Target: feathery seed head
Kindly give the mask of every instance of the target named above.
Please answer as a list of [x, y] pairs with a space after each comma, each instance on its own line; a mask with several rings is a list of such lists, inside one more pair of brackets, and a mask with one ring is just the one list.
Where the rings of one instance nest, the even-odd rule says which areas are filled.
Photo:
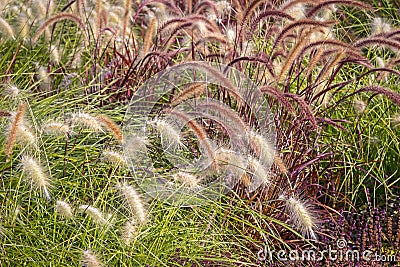
[[126, 162], [125, 158], [118, 152], [110, 150], [106, 150], [102, 152], [103, 160], [117, 166], [126, 166], [127, 163]]
[[174, 147], [178, 147], [182, 145], [180, 134], [171, 124], [164, 120], [160, 119], [153, 119], [155, 120], [149, 122], [150, 125], [154, 127], [159, 132], [161, 136], [162, 142], [166, 142], [166, 144], [165, 145]]
[[293, 226], [306, 238], [310, 238], [316, 240], [317, 237], [314, 231], [317, 225], [316, 220], [316, 215], [312, 209], [311, 205], [308, 203], [295, 197], [280, 196], [280, 199], [285, 201], [286, 205], [286, 211]]
[[42, 132], [46, 134], [57, 135], [64, 135], [69, 133], [70, 131], [70, 127], [66, 124], [60, 122], [54, 121], [48, 121], [42, 125]]
[[31, 25], [31, 23], [28, 18], [29, 16], [29, 15], [23, 12], [18, 16], [17, 20], [19, 32], [20, 37], [24, 39], [26, 41], [29, 34], [29, 25]]
[[4, 86], [4, 90], [7, 95], [13, 98], [17, 98], [20, 92], [19, 88], [13, 84], [8, 84]]
[[[284, 11], [291, 16], [296, 20], [300, 20], [304, 18], [305, 18], [306, 10], [305, 5], [301, 3], [300, 3], [293, 5], [288, 9]], [[288, 2], [290, 2], [290, 0], [284, 3], [284, 5]]]
[[42, 84], [42, 85], [46, 86], [50, 84], [50, 76], [47, 71], [45, 67], [44, 66], [40, 66], [38, 69], [38, 77], [40, 81]]
[[364, 101], [360, 99], [356, 99], [353, 104], [354, 110], [357, 112], [355, 113], [362, 114], [366, 109], [367, 105]]
[[316, 19], [322, 21], [328, 21], [332, 19], [332, 14], [336, 12], [337, 10], [336, 6], [333, 4], [332, 4], [320, 10], [321, 11], [317, 14]]
[[391, 123], [394, 129], [395, 128], [399, 128], [400, 126], [400, 114], [395, 114], [391, 119]]
[[[378, 56], [375, 60], [377, 68], [384, 68], [386, 67], [386, 63], [385, 63], [384, 59]], [[387, 81], [388, 77], [388, 72], [380, 72], [376, 74], [376, 79], [379, 81], [383, 80]]]
[[229, 13], [231, 11], [232, 7], [230, 2], [228, 1], [223, 0], [215, 3], [215, 6], [220, 16], [223, 17]]
[[16, 138], [16, 142], [22, 144], [27, 145], [31, 145], [36, 146], [36, 137], [35, 135], [30, 128], [23, 124], [21, 124], [17, 129]]
[[131, 244], [133, 238], [134, 238], [136, 231], [136, 223], [134, 219], [131, 220], [126, 222], [123, 228], [123, 231], [122, 236], [124, 244], [128, 246]]
[[245, 171], [247, 163], [247, 160], [243, 158], [240, 154], [232, 150], [226, 149], [222, 147], [216, 151], [216, 158], [222, 167], [224, 167], [224, 166], [232, 171], [232, 170], [236, 170], [234, 171], [239, 177]]
[[7, 158], [12, 154], [13, 148], [14, 145], [17, 138], [17, 136], [18, 130], [21, 125], [23, 121], [23, 117], [25, 112], [26, 106], [24, 103], [20, 103], [22, 104], [19, 104], [17, 112], [11, 115], [10, 120], [10, 124], [8, 134], [8, 138], [6, 146], [5, 151]]
[[40, 0], [33, 0], [33, 5], [32, 5], [34, 13], [34, 14], [38, 19], [42, 20], [46, 18], [47, 10], [47, 4], [44, 2]]
[[327, 27], [325, 28], [321, 28], [312, 32], [309, 37], [309, 43], [326, 40], [330, 39], [334, 39], [334, 37], [332, 34], [332, 28]]
[[49, 194], [48, 189], [50, 186], [49, 178], [38, 161], [32, 157], [26, 155], [24, 156], [23, 156], [21, 160], [21, 164], [22, 168], [30, 182], [31, 186], [34, 187], [38, 188], [42, 190], [46, 198], [49, 200], [51, 199]]
[[231, 44], [234, 44], [235, 42], [236, 37], [236, 33], [235, 29], [231, 28], [227, 28], [226, 30], [226, 34], [228, 39]]
[[109, 226], [110, 224], [108, 216], [105, 217], [102, 212], [98, 209], [90, 205], [82, 205], [78, 207], [78, 210], [85, 212], [95, 223], [100, 225], [103, 226]]
[[112, 119], [105, 115], [97, 115], [96, 118], [104, 128], [110, 131], [118, 141], [122, 142], [123, 136], [122, 132], [120, 128]]
[[288, 174], [288, 170], [284, 162], [280, 156], [278, 155], [280, 154], [275, 154], [274, 159], [274, 163], [278, 168], [282, 174]]
[[71, 206], [66, 202], [59, 200], [57, 200], [55, 208], [56, 208], [57, 212], [66, 218], [70, 219], [73, 218], [73, 214]]
[[6, 33], [11, 39], [15, 39], [15, 37], [13, 29], [9, 23], [7, 21], [0, 17], [0, 33]]
[[103, 266], [103, 265], [96, 255], [91, 251], [89, 250], [85, 250], [82, 256], [83, 266], [88, 267], [99, 267]]
[[139, 224], [145, 223], [147, 220], [146, 210], [145, 209], [142, 201], [139, 195], [134, 188], [126, 183], [121, 184], [117, 182], [117, 187], [120, 191], [128, 207], [132, 214], [136, 216], [137, 219]]
[[235, 152], [232, 150], [227, 149], [223, 147], [219, 148], [217, 148], [219, 149], [215, 152], [217, 161], [220, 162], [221, 166], [229, 164], [231, 160], [232, 156]]
[[250, 192], [252, 192], [262, 185], [269, 185], [271, 182], [269, 178], [270, 175], [261, 162], [257, 159], [250, 156], [249, 156], [248, 160], [248, 164], [247, 168], [249, 173], [252, 174], [252, 179], [250, 184], [248, 185], [247, 190]]
[[376, 57], [376, 64], [378, 68], [384, 68], [386, 64], [385, 64], [384, 60], [380, 57]]
[[95, 132], [102, 132], [103, 130], [101, 123], [93, 116], [87, 113], [82, 112], [78, 112], [76, 113], [72, 113], [72, 122], [78, 124], [91, 130]]
[[216, 152], [216, 159], [221, 167], [222, 171], [226, 176], [226, 181], [229, 185], [233, 187], [241, 178], [246, 172], [247, 164], [247, 159], [238, 153], [232, 150], [227, 149], [220, 147]]
[[377, 35], [390, 32], [391, 30], [392, 32], [392, 27], [390, 23], [388, 23], [384, 18], [376, 17], [378, 18], [374, 18], [372, 24], [372, 35]]
[[183, 184], [185, 186], [189, 187], [190, 189], [194, 189], [199, 187], [200, 186], [199, 183], [200, 182], [199, 178], [189, 173], [181, 171], [178, 172], [173, 174], [172, 176], [174, 180], [178, 182]]
[[123, 144], [124, 150], [124, 155], [126, 156], [126, 160], [131, 164], [134, 164], [146, 158], [147, 150], [148, 140], [146, 137], [140, 136], [129, 136], [125, 138]]
[[275, 152], [275, 148], [261, 135], [251, 130], [249, 138], [250, 140], [250, 144], [253, 150], [256, 154], [262, 163], [263, 163], [267, 166], [271, 166], [273, 164], [274, 160]]

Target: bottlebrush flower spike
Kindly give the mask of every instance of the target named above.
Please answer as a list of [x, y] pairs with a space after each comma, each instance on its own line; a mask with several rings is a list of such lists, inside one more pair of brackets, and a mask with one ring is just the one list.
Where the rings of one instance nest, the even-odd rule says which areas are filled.
[[180, 134], [173, 126], [166, 121], [161, 119], [153, 119], [155, 120], [149, 122], [149, 124], [153, 126], [160, 133], [162, 142], [164, 146], [165, 144], [168, 148], [170, 146], [174, 148], [178, 147], [182, 145]]
[[32, 157], [28, 156], [24, 156], [21, 160], [21, 164], [22, 168], [26, 175], [32, 187], [36, 187], [41, 189], [46, 197], [50, 202], [51, 198], [48, 189], [50, 186], [49, 178], [43, 169], [38, 161]]
[[[248, 165], [247, 159], [235, 151], [223, 148], [219, 148], [216, 152], [216, 158], [225, 176], [226, 176], [225, 181], [232, 187], [238, 183], [239, 181], [246, 173], [247, 163]], [[250, 182], [246, 184], [250, 185]]]
[[372, 24], [372, 35], [378, 35], [391, 32], [392, 31], [392, 27], [390, 23], [389, 23], [383, 18], [377, 17], [373, 19]]
[[191, 189], [194, 189], [199, 187], [199, 182], [200, 182], [199, 178], [189, 173], [180, 171], [178, 172], [173, 174], [172, 176], [174, 179], [176, 181], [183, 184], [185, 186], [186, 186]]
[[171, 105], [175, 106], [176, 105], [188, 99], [193, 96], [199, 95], [206, 92], [207, 88], [207, 84], [203, 82], [195, 82], [190, 84], [177, 94], [171, 102]]
[[399, 128], [400, 126], [400, 114], [394, 114], [396, 115], [392, 116], [391, 120], [391, 124], [393, 128]]
[[142, 160], [147, 156], [147, 150], [148, 140], [146, 137], [140, 136], [127, 136], [126, 140], [129, 140], [129, 142], [123, 142], [124, 150], [124, 154], [126, 157], [127, 161], [131, 164], [133, 164]]
[[[23, 114], [22, 113], [21, 118], [16, 118], [19, 116], [18, 111], [15, 113], [11, 114], [10, 118], [11, 124], [10, 122], [9, 128], [7, 132], [10, 137], [13, 132], [15, 132], [14, 142], [17, 143], [24, 145], [31, 145], [35, 147], [36, 147], [37, 143], [36, 142], [36, 136], [35, 134], [24, 118]], [[15, 126], [14, 124], [17, 119], [19, 120], [18, 124], [16, 128], [12, 128]]]
[[65, 217], [66, 218], [70, 219], [73, 218], [73, 214], [71, 206], [66, 202], [59, 200], [58, 200], [55, 207], [58, 213]]
[[144, 40], [143, 49], [142, 54], [145, 55], [148, 53], [152, 44], [152, 39], [157, 27], [157, 20], [156, 18], [152, 18], [151, 21], [146, 33]]
[[250, 135], [250, 144], [252, 148], [262, 163], [263, 163], [267, 166], [271, 166], [273, 164], [274, 160], [275, 152], [275, 148], [261, 135], [251, 130]]
[[364, 101], [360, 99], [356, 99], [353, 104], [354, 110], [355, 110], [357, 114], [363, 114], [366, 109], [367, 105]]
[[26, 145], [31, 145], [36, 146], [36, 137], [35, 135], [30, 128], [25, 125], [21, 124], [18, 128], [17, 130], [17, 134], [16, 139], [17, 143], [20, 143]]
[[50, 85], [51, 79], [50, 74], [48, 72], [46, 67], [44, 66], [38, 66], [37, 75], [39, 80], [41, 84], [44, 88], [48, 87]]
[[134, 188], [126, 183], [121, 184], [117, 182], [117, 187], [120, 191], [125, 200], [128, 207], [132, 214], [136, 216], [138, 223], [145, 223], [147, 220], [146, 210], [145, 209], [141, 199], [139, 195]]
[[2, 33], [6, 33], [10, 38], [15, 39], [15, 37], [13, 29], [7, 21], [0, 17], [0, 30]]
[[316, 240], [318, 239], [314, 231], [317, 225], [316, 220], [317, 220], [316, 215], [312, 209], [310, 204], [296, 197], [292, 197], [280, 196], [280, 199], [285, 201], [286, 205], [286, 211], [289, 217], [289, 219], [293, 225], [305, 238], [310, 238]]
[[274, 164], [277, 166], [281, 173], [286, 175], [288, 174], [288, 170], [284, 162], [281, 157], [277, 154], [275, 154], [274, 159]]
[[124, 244], [128, 246], [130, 245], [135, 235], [137, 227], [136, 228], [136, 223], [134, 219], [131, 220], [126, 222], [123, 228], [123, 231], [122, 236]]
[[80, 125], [87, 128], [92, 130], [95, 132], [102, 132], [103, 130], [101, 123], [93, 116], [87, 113], [82, 112], [78, 112], [76, 113], [72, 113], [72, 119], [71, 117], [72, 122]]
[[246, 168], [247, 160], [244, 159], [240, 154], [235, 152], [236, 151], [231, 150], [221, 147], [216, 152], [216, 158], [217, 160], [220, 164], [222, 168], [227, 168], [233, 170], [235, 170], [235, 172], [238, 176], [242, 175]]
[[272, 182], [269, 179], [269, 174], [268, 172], [260, 161], [255, 158], [251, 157], [249, 157], [248, 162], [248, 171], [251, 175], [252, 173], [252, 178], [250, 184], [247, 185], [247, 191], [252, 192], [262, 185], [268, 185]]
[[6, 94], [7, 95], [13, 98], [17, 98], [19, 96], [20, 90], [18, 87], [13, 84], [7, 84], [6, 86], [5, 84], [4, 91]]
[[119, 142], [122, 142], [123, 137], [122, 132], [120, 128], [112, 119], [105, 115], [97, 115], [96, 118], [104, 127], [105, 128], [110, 131]]
[[103, 265], [96, 255], [91, 251], [89, 250], [85, 250], [87, 251], [84, 251], [82, 256], [83, 266], [90, 267], [102, 267]]
[[292, 1], [288, 0], [290, 1], [285, 1], [280, 8], [280, 9], [288, 14], [290, 14], [295, 20], [299, 20], [305, 18], [306, 12], [305, 4], [299, 1]]
[[103, 160], [117, 166], [126, 166], [127, 163], [126, 162], [125, 158], [118, 152], [110, 150], [106, 150], [102, 153], [103, 159]]
[[70, 127], [66, 124], [60, 122], [54, 121], [48, 121], [42, 125], [42, 132], [46, 134], [57, 135], [64, 135], [70, 132]]
[[11, 155], [16, 138], [18, 129], [22, 121], [24, 113], [25, 113], [26, 105], [22, 102], [18, 107], [18, 109], [15, 115], [14, 117], [13, 115], [12, 121], [8, 135], [8, 138], [6, 146], [5, 151], [7, 158]]
[[77, 208], [81, 211], [85, 212], [95, 223], [100, 225], [103, 226], [109, 226], [110, 224], [109, 220], [104, 217], [102, 212], [98, 209], [90, 205], [82, 205]]

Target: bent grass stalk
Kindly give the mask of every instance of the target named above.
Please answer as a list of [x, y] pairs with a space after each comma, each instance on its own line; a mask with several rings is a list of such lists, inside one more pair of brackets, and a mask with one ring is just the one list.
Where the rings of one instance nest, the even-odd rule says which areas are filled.
[[199, 125], [196, 121], [188, 116], [182, 112], [175, 110], [166, 110], [166, 112], [176, 117], [186, 123], [191, 130], [193, 130], [199, 141], [205, 149], [205, 150], [215, 169], [217, 172], [219, 169], [219, 165], [216, 159], [216, 157], [213, 149], [210, 143], [207, 138], [207, 134], [203, 128], [203, 127]]
[[77, 23], [80, 28], [86, 40], [86, 29], [85, 25], [80, 18], [75, 15], [71, 13], [61, 13], [56, 15], [55, 15], [48, 19], [38, 30], [36, 34], [32, 39], [33, 43], [36, 43], [44, 31], [51, 25], [60, 21], [65, 20], [70, 20]]
[[199, 95], [206, 92], [207, 90], [207, 84], [203, 82], [194, 82], [187, 86], [176, 95], [171, 102], [171, 106], [175, 106], [184, 101], [188, 99], [193, 96], [196, 97], [196, 95]]
[[10, 24], [7, 21], [0, 17], [0, 30], [1, 28], [3, 33], [4, 32], [8, 34], [12, 39], [15, 39], [14, 31]]

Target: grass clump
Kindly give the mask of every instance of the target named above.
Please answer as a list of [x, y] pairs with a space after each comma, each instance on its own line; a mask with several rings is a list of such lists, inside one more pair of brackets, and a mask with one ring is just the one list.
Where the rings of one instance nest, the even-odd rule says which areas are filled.
[[[400, 46], [395, 2], [323, 1], [141, 1], [74, 1], [69, 3], [49, 1], [10, 1], [0, 3], [0, 67], [1, 71], [0, 114], [3, 148], [0, 152], [2, 254], [0, 261], [7, 265], [44, 265], [135, 266], [258, 266], [262, 264], [256, 255], [262, 246], [271, 250], [316, 248], [325, 249], [341, 237], [358, 248], [398, 255], [398, 208], [395, 204], [399, 193], [399, 131], [398, 50]], [[149, 136], [125, 136], [122, 128], [129, 123], [123, 119], [130, 101], [142, 84], [158, 72], [174, 66], [197, 67], [196, 78], [205, 73], [216, 82], [212, 85], [195, 79], [182, 86], [173, 85], [155, 105], [144, 129]], [[222, 172], [233, 187], [228, 194], [204, 206], [179, 208], [149, 197], [135, 183], [151, 171], [140, 162], [148, 152], [157, 172], [165, 183], [195, 194]], [[231, 66], [245, 73], [256, 87], [244, 92], [241, 82], [229, 80]], [[262, 125], [252, 109], [257, 101], [268, 103], [270, 110], [264, 110], [270, 124]], [[181, 166], [192, 166], [198, 159], [205, 171], [201, 175]], [[208, 63], [223, 63], [223, 69], [212, 69]], [[264, 264], [281, 264], [276, 258]], [[180, 153], [176, 160], [170, 151]], [[195, 107], [191, 112], [183, 107]]]

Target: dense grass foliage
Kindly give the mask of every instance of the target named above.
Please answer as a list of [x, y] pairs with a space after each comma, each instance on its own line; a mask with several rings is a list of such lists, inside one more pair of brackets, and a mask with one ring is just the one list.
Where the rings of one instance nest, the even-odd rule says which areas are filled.
[[[319, 262], [283, 262], [276, 258], [260, 261], [258, 253], [261, 248], [290, 250], [325, 249], [336, 244], [338, 238], [345, 238], [349, 249], [366, 250], [400, 256], [399, 182], [400, 134], [399, 54], [398, 1], [245, 1], [185, 1], [77, 0], [73, 1], [33, 0], [19, 1], [10, 0], [0, 3], [0, 119], [1, 123], [0, 150], [0, 237], [1, 241], [0, 266], [221, 266], [300, 265], [311, 266], [340, 265], [325, 258]], [[174, 106], [189, 99], [213, 99], [229, 107], [230, 113], [218, 106], [209, 108], [237, 123], [233, 129], [249, 134], [251, 151], [245, 158], [243, 170], [234, 188], [219, 199], [204, 206], [176, 207], [150, 197], [134, 184], [140, 174], [132, 171], [123, 154], [125, 115], [130, 100], [140, 86], [156, 73], [181, 64], [220, 63], [237, 69], [248, 76], [257, 86], [272, 110], [277, 144], [261, 138], [255, 130], [252, 111], [243, 107], [235, 90], [224, 83], [228, 71], [220, 70], [214, 74], [223, 82], [213, 88], [194, 83], [177, 92], [170, 92], [159, 108]], [[142, 141], [152, 153], [152, 159], [162, 159], [163, 153], [153, 147], [165, 143], [180, 147], [181, 136], [190, 136], [181, 142], [196, 152], [211, 139], [225, 140], [227, 135], [220, 134], [221, 127], [208, 118], [201, 117], [187, 122], [188, 131], [177, 135], [167, 122], [158, 120], [149, 122], [157, 138]], [[195, 188], [199, 182], [192, 177], [181, 173], [171, 179]], [[383, 266], [391, 263], [363, 261], [359, 266]], [[217, 151], [209, 151], [209, 160], [222, 161]], [[156, 166], [164, 174], [171, 166], [161, 163]], [[272, 167], [263, 162], [262, 154], [267, 154]], [[258, 179], [264, 182], [251, 189], [251, 184]], [[340, 262], [344, 266], [356, 263]]]

